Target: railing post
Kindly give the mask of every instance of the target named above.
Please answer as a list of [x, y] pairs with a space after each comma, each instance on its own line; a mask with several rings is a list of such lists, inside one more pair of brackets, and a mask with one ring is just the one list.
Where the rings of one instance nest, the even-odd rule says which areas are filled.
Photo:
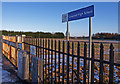
[[44, 38], [43, 41], [43, 84], [44, 84], [44, 69], [45, 65], [44, 54]]
[[36, 36], [36, 57], [38, 57], [38, 38]]
[[26, 35], [22, 35], [21, 37], [22, 45], [22, 50], [26, 49], [25, 48], [24, 44], [25, 36]]
[[[0, 63], [2, 63], [2, 57], [3, 51], [2, 50], [3, 46], [2, 37], [2, 32], [0, 30]], [[2, 66], [0, 66], [0, 75], [2, 75]], [[2, 80], [0, 80], [0, 84], [2, 83]], [[0, 76], [0, 79], [2, 79], [2, 76]], [[1, 5], [1, 4], [0, 3], [0, 5]]]
[[74, 83], [74, 75], [73, 71], [74, 67], [74, 55], [73, 57], [74, 53], [74, 42], [72, 42], [72, 84]]
[[[47, 76], [47, 50], [45, 49], [45, 80]], [[49, 49], [48, 51], [48, 75], [49, 73]], [[47, 40], [44, 40], [46, 41], [42, 44], [44, 45], [45, 42], [45, 48], [48, 48], [47, 47]], [[49, 42], [49, 41], [48, 40], [48, 42]], [[48, 46], [49, 46], [49, 45], [48, 44]]]
[[84, 73], [83, 77], [84, 77], [83, 83], [86, 84], [86, 67], [87, 67], [86, 63], [87, 51], [87, 45], [85, 41], [84, 46]]
[[11, 48], [10, 43], [10, 39], [9, 38], [11, 37], [8, 37], [9, 41], [8, 39], [9, 43], [8, 45], [9, 47], [9, 57], [8, 57], [11, 62]]
[[7, 58], [10, 60], [11, 57], [9, 56], [11, 55], [10, 52], [10, 46], [9, 35], [8, 36], [8, 54]]
[[34, 43], [35, 49], [35, 57], [37, 57], [37, 40], [35, 35], [34, 41], [35, 45]]
[[[50, 45], [50, 40], [48, 38], [48, 84], [49, 84], [50, 80], [50, 51], [49, 53]], [[46, 48], [47, 48], [47, 47], [46, 46]], [[46, 56], [46, 58], [47, 58], [47, 57]]]
[[31, 43], [30, 40], [33, 40], [29, 38], [29, 42], [28, 43], [30, 44], [29, 47], [29, 81], [31, 79], [30, 74], [31, 76], [31, 69], [30, 64], [31, 66], [30, 60], [31, 62], [30, 55], [30, 48]]
[[69, 84], [69, 41], [67, 41], [67, 84]]
[[100, 69], [99, 80], [99, 84], [103, 84], [103, 55], [104, 51], [103, 48], [104, 48], [102, 43], [101, 42], [100, 49]]
[[77, 54], [77, 84], [79, 84], [79, 80], [80, 82], [79, 77], [79, 67], [80, 61], [79, 63], [80, 59], [79, 61], [80, 51], [80, 43], [78, 41], [78, 45]]
[[55, 83], [57, 83], [56, 74], [56, 39], [55, 42]]
[[[51, 84], [53, 84], [53, 51], [51, 51]], [[53, 40], [51, 40], [51, 50], [53, 50]]]
[[16, 66], [17, 68], [17, 54], [18, 42], [17, 41], [18, 35], [16, 35], [16, 49], [15, 56], [16, 64], [15, 62]]
[[91, 68], [91, 84], [94, 83], [94, 43], [92, 41], [92, 55]]
[[[3, 36], [1, 31], [0, 34], [0, 45], [1, 43], [0, 48], [2, 51], [2, 45], [3, 47], [2, 42], [3, 44], [2, 40], [3, 42]], [[3, 52], [1, 52], [1, 53], [2, 53]]]
[[43, 80], [43, 61], [40, 57], [40, 52], [39, 54], [40, 50], [40, 41], [39, 43], [40, 39], [38, 37], [38, 68], [39, 66], [38, 70], [39, 78], [38, 84], [41, 84]]
[[[42, 48], [42, 42], [40, 37], [40, 56], [41, 60], [43, 57], [42, 56], [42, 51], [41, 46]], [[44, 60], [45, 59], [43, 59], [43, 60]]]
[[1, 35], [1, 44], [2, 42], [1, 49], [1, 54], [3, 54], [3, 35]]
[[60, 41], [59, 39], [59, 46], [58, 44], [59, 48], [58, 52], [59, 50], [58, 57], [58, 63], [59, 63], [58, 67], [59, 73], [57, 74], [59, 74], [58, 78], [59, 84], [60, 84]]
[[38, 36], [38, 56], [40, 59], [40, 55], [39, 51], [40, 53], [40, 47], [39, 49], [40, 45], [39, 41], [40, 41]]
[[62, 70], [62, 77], [63, 75], [62, 80], [62, 84], [64, 84], [64, 61], [65, 57], [64, 54], [65, 50], [64, 47], [65, 45], [63, 40], [63, 61], [62, 59], [63, 63], [62, 68], [63, 72]]
[[110, 49], [110, 54], [109, 61], [110, 59], [109, 72], [109, 83], [112, 84], [113, 84], [113, 76], [114, 64], [114, 53], [113, 48], [114, 50], [113, 44], [111, 42]]
[[10, 60], [9, 58], [10, 62], [12, 57], [11, 54], [11, 46], [9, 44], [9, 49], [10, 55], [9, 53], [10, 56]]

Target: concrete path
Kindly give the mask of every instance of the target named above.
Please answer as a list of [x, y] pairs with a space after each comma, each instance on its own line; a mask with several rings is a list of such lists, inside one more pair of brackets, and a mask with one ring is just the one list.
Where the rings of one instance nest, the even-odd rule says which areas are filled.
[[[22, 80], [18, 78], [17, 73], [17, 71], [14, 66], [10, 63], [6, 57], [2, 56], [2, 62], [0, 62], [0, 67], [2, 64], [2, 84], [30, 84], [30, 82], [24, 81], [22, 81]], [[1, 83], [0, 82], [0, 84], [1, 84]]]
[[14, 83], [20, 81], [20, 80], [17, 76], [17, 74], [14, 67], [12, 65], [3, 55], [2, 57], [2, 63], [1, 62], [0, 64], [2, 64], [2, 80], [2, 84], [10, 83]]

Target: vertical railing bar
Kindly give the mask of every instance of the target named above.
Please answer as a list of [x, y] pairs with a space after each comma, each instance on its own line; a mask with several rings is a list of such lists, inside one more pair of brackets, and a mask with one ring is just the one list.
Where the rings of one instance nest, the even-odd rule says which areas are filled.
[[34, 45], [34, 38], [32, 36], [32, 45]]
[[103, 84], [103, 52], [104, 54], [103, 48], [103, 44], [101, 42], [100, 47], [100, 69], [99, 80], [99, 84]]
[[32, 38], [31, 36], [30, 45], [32, 45]]
[[59, 57], [58, 57], [59, 69], [58, 67], [59, 71], [59, 75], [58, 80], [60, 84], [60, 40], [59, 41], [59, 50], [57, 51], [59, 51], [58, 55]]
[[109, 61], [110, 59], [109, 72], [109, 83], [112, 84], [113, 84], [113, 74], [114, 70], [113, 72], [114, 68], [114, 53], [113, 48], [114, 50], [113, 44], [111, 42], [110, 49], [110, 54]]
[[[51, 84], [53, 83], [52, 80], [53, 82], [52, 78], [53, 80], [53, 68], [52, 70], [53, 66], [53, 51], [51, 51]], [[51, 40], [51, 50], [53, 50], [53, 40]]]
[[87, 51], [87, 45], [85, 41], [84, 44], [84, 72], [83, 79], [84, 77], [83, 83], [86, 84], [86, 77], [87, 73], [86, 75], [86, 70], [87, 64], [86, 66], [87, 62], [86, 64]]
[[37, 55], [36, 57], [38, 57], [38, 39], [36, 35], [36, 42], [37, 40], [36, 44], [37, 50], [36, 49]]
[[35, 45], [35, 36], [34, 38], [34, 47]]
[[35, 43], [36, 49], [36, 58], [37, 56], [37, 48], [38, 50], [37, 43], [37, 37], [35, 37], [35, 39], [36, 45]]
[[38, 38], [38, 58], [39, 56], [39, 36]]
[[[29, 53], [29, 70], [30, 72], [29, 72], [29, 76], [31, 75], [31, 56], [30, 56], [30, 53], [31, 53], [30, 49], [29, 50], [30, 51]], [[32, 42], [32, 38], [31, 39], [29, 38], [29, 40], [31, 40], [31, 41], [29, 41], [29, 43]], [[28, 78], [31, 79], [31, 77]], [[32, 43], [31, 43], [32, 44]], [[29, 48], [30, 48], [30, 47]]]
[[74, 53], [74, 42], [72, 42], [72, 84], [74, 83], [74, 78], [73, 73], [74, 75], [73, 71], [74, 67], [74, 55], [73, 57]]
[[[40, 61], [39, 50], [41, 49], [39, 48], [39, 37], [38, 37], [38, 61]], [[41, 82], [41, 77], [40, 76], [38, 77], [39, 78], [39, 82]], [[38, 69], [39, 71], [38, 71], [40, 73], [40, 70]], [[40, 63], [39, 65], [41, 65]], [[39, 62], [38, 62], [39, 63]], [[40, 66], [39, 66], [40, 67]]]
[[91, 83], [94, 83], [94, 43], [92, 41], [92, 54], [91, 67]]
[[69, 41], [67, 41], [67, 84], [69, 84]]
[[62, 59], [63, 63], [62, 67], [63, 65], [62, 70], [62, 77], [63, 75], [62, 80], [62, 84], [64, 84], [64, 59], [65, 59], [64, 55], [65, 49], [64, 48], [65, 44], [64, 46], [64, 40], [63, 43], [63, 61]]
[[44, 67], [45, 63], [44, 56], [44, 40], [43, 38], [43, 84], [44, 84], [44, 83], [46, 80], [44, 82]]
[[35, 47], [36, 45], [36, 37], [35, 35], [34, 42]]
[[33, 44], [33, 36], [31, 40], [32, 40], [32, 46]]
[[16, 68], [17, 66], [17, 51], [18, 45], [17, 38], [17, 34], [16, 36], [16, 56], [15, 54], [16, 58], [15, 56], [16, 62]]
[[[42, 42], [40, 37], [40, 58], [42, 58], [42, 50], [41, 52]], [[43, 58], [43, 60], [44, 60], [44, 59]]]
[[36, 53], [36, 58], [37, 56], [37, 37], [35, 35], [35, 41]]
[[[45, 49], [45, 80], [47, 76], [47, 50]], [[47, 47], [47, 40], [45, 40], [45, 48], [48, 48]]]
[[56, 39], [55, 41], [55, 84], [56, 82]]
[[79, 62], [80, 50], [80, 43], [78, 41], [78, 46], [77, 53], [78, 57], [77, 58], [77, 84], [79, 84]]
[[[11, 47], [10, 43], [11, 43], [10, 39], [9, 40], [9, 46], [8, 44], [9, 48], [9, 55], [10, 59], [9, 59], [11, 62]], [[8, 37], [10, 38], [10, 37], [12, 36]], [[22, 43], [22, 42], [21, 41], [21, 43]]]
[[49, 62], [50, 58], [50, 52], [49, 54], [50, 46], [50, 40], [48, 38], [48, 83], [49, 81], [50, 75], [49, 71], [50, 73], [49, 69], [50, 71], [50, 65], [49, 67], [50, 64], [50, 60]]
[[[34, 42], [35, 42], [35, 48], [36, 48], [35, 58], [37, 59], [38, 56], [38, 53], [37, 50], [38, 50], [38, 47], [37, 46], [39, 46], [37, 45], [37, 37], [35, 36], [35, 39]], [[37, 79], [38, 79], [38, 76]], [[37, 61], [39, 61], [37, 60]], [[37, 67], [38, 67], [38, 66]], [[38, 69], [38, 68], [37, 68]], [[38, 75], [38, 74], [37, 75]]]
[[34, 45], [33, 42], [34, 42], [34, 38], [32, 36], [32, 45]]
[[39, 56], [41, 60], [41, 47], [40, 49], [41, 45], [40, 36], [39, 39]]

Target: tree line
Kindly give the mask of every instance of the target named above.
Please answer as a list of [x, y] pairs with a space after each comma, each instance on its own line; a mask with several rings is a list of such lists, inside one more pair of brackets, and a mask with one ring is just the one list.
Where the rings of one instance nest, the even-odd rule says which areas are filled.
[[34, 37], [47, 38], [64, 38], [64, 36], [65, 38], [64, 33], [60, 32], [53, 33], [47, 32], [46, 33], [44, 32], [30, 32], [16, 31], [10, 31], [2, 30], [1, 33], [2, 31], [2, 35], [24, 35]]
[[[100, 32], [102, 33], [96, 33], [92, 35], [92, 39], [96, 39], [105, 40], [119, 40], [120, 42], [120, 34], [118, 33], [106, 33]], [[72, 39], [89, 39], [89, 36], [81, 36], [79, 37], [69, 37]]]
[[[2, 35], [23, 35], [35, 37], [46, 38], [65, 38], [64, 33], [62, 32], [51, 33], [49, 32], [30, 32], [16, 31], [12, 31], [2, 30], [1, 33], [2, 31]], [[105, 39], [116, 40], [120, 40], [120, 34], [118, 33], [106, 33], [100, 32], [102, 33], [96, 33], [92, 35], [92, 38], [94, 39], [98, 39], [105, 40], [103, 39], [107, 40]], [[69, 38], [76, 39], [87, 39], [90, 37], [86, 36], [81, 36], [83, 37], [71, 37]]]
[[95, 39], [107, 39], [116, 40], [120, 40], [120, 34], [118, 33], [104, 33], [100, 32], [102, 33], [97, 33], [92, 35], [92, 38]]

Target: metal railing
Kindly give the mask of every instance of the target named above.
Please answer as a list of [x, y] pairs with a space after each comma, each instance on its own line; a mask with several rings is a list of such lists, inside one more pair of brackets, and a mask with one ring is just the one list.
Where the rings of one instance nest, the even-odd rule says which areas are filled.
[[[78, 83], [82, 83], [86, 84], [88, 81], [88, 74], [89, 76], [88, 69], [88, 61], [91, 61], [91, 82], [94, 83], [92, 82], [106, 83], [104, 75], [105, 71], [104, 69], [106, 68], [105, 65], [109, 65], [108, 66], [109, 69], [107, 71], [109, 72], [107, 76], [108, 76], [109, 80], [108, 79], [107, 83], [114, 83], [114, 70], [115, 66], [120, 67], [120, 63], [116, 63], [114, 59], [114, 48], [113, 43], [109, 43], [107, 44], [109, 45], [105, 46], [103, 42], [99, 43], [92, 42], [92, 58], [89, 58], [88, 55], [89, 54], [88, 49], [88, 42], [79, 42], [60, 40], [50, 39], [32, 38], [24, 38], [24, 42], [21, 43], [24, 44], [24, 50], [29, 54], [30, 58], [31, 58], [30, 46], [35, 46], [35, 56], [43, 61], [43, 64], [40, 66], [43, 66], [43, 72], [42, 79], [38, 77], [39, 80], [44, 83], [48, 82], [49, 83], [63, 83], [61, 84], [68, 83], [73, 83], [71, 84]], [[3, 43], [8, 44], [16, 49], [16, 51], [22, 48], [19, 48], [16, 42], [11, 42], [11, 44], [10, 45], [10, 41], [3, 39]], [[108, 60], [104, 59], [105, 54], [104, 53], [104, 47], [107, 47], [109, 46], [109, 48], [107, 48], [109, 51], [107, 55], [108, 55]], [[95, 73], [96, 71], [100, 73], [97, 74], [99, 78], [95, 79]], [[30, 68], [29, 66], [30, 74], [30, 80], [31, 78], [31, 67]], [[15, 56], [16, 60], [15, 66], [17, 67], [17, 59]], [[96, 48], [98, 48], [99, 52], [96, 53]], [[97, 58], [96, 59], [96, 54], [99, 54], [99, 57]], [[29, 61], [30, 64], [29, 65], [31, 66], [31, 59]], [[3, 52], [7, 52], [5, 51], [3, 50]], [[119, 68], [118, 71], [119, 73]], [[11, 58], [10, 59], [11, 61]]]

